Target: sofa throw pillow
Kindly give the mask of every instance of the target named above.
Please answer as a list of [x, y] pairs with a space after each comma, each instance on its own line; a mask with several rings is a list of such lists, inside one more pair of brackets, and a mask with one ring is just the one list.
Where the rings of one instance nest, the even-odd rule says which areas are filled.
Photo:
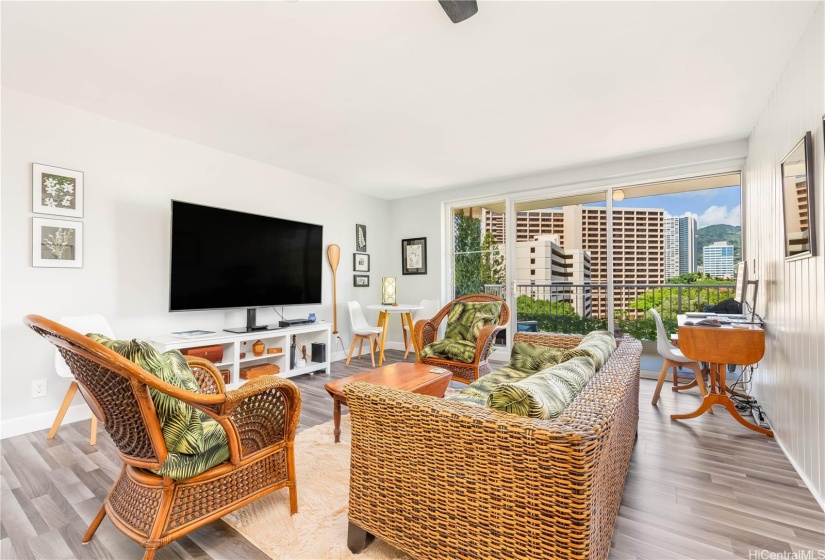
[[[147, 343], [135, 340], [113, 340], [98, 334], [88, 334], [89, 337], [125, 357], [158, 378], [176, 387], [199, 393], [200, 388], [183, 355], [177, 350], [160, 353]], [[199, 454], [204, 448], [204, 432], [200, 412], [191, 406], [160, 391], [150, 388], [150, 394], [158, 415], [164, 439], [169, 453]]]
[[600, 330], [588, 333], [576, 348], [566, 351], [562, 357], [562, 361], [579, 356], [588, 356], [592, 358], [597, 372], [601, 369], [608, 360], [610, 356], [617, 347], [614, 336], [607, 331]]
[[510, 360], [507, 366], [514, 369], [530, 373], [535, 373], [560, 362], [564, 353], [563, 349], [554, 348], [537, 345], [532, 343], [516, 342], [513, 346]]
[[420, 357], [425, 358], [429, 357], [441, 359], [457, 361], [465, 363], [473, 363], [475, 356], [476, 346], [475, 342], [471, 342], [460, 340], [455, 340], [446, 338], [434, 342], [424, 347], [419, 353]]
[[497, 325], [501, 308], [501, 302], [454, 302], [450, 309], [445, 330], [445, 338], [455, 340], [462, 340], [475, 343], [481, 330], [485, 325]]
[[591, 358], [582, 356], [573, 358], [515, 383], [509, 382], [501, 383], [492, 390], [488, 396], [485, 406], [505, 412], [540, 419], [550, 419], [558, 417], [571, 403], [595, 374], [595, 368]]
[[488, 396], [493, 389], [500, 384], [505, 382], [509, 382], [513, 383], [525, 379], [533, 374], [521, 371], [505, 366], [481, 377], [465, 388], [458, 392], [445, 396], [444, 399], [482, 407], [484, 407]]

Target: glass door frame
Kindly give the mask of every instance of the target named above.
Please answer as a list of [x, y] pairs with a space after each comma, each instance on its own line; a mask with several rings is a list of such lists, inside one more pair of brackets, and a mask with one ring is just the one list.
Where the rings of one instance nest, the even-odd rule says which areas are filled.
[[445, 240], [442, 268], [442, 300], [446, 302], [453, 301], [455, 292], [453, 283], [454, 267], [455, 230], [453, 224], [453, 218], [455, 209], [494, 204], [504, 204], [505, 212], [505, 249], [504, 253], [505, 271], [505, 301], [511, 310], [509, 323], [506, 328], [505, 348], [498, 347], [499, 352], [494, 352], [490, 355], [490, 359], [497, 361], [509, 359], [512, 342], [512, 334], [517, 326], [516, 319], [514, 292], [515, 280], [514, 276], [515, 264], [515, 245], [510, 249], [511, 241], [515, 239], [516, 230], [515, 222], [514, 205], [509, 197], [495, 196], [480, 198], [455, 200], [442, 203], [443, 213], [444, 234], [441, 238]]
[[[482, 196], [442, 201], [442, 224], [444, 228], [442, 236], [442, 300], [446, 302], [453, 300], [452, 282], [454, 235], [452, 219], [454, 209], [471, 206], [504, 202], [505, 210], [506, 253], [505, 257], [507, 296], [505, 300], [511, 309], [510, 323], [507, 329], [505, 360], [509, 355], [513, 334], [517, 328], [517, 312], [515, 299], [516, 285], [515, 272], [516, 204], [538, 200], [590, 194], [604, 193], [605, 198], [607, 237], [607, 293], [608, 330], [615, 332], [613, 233], [613, 191], [651, 184], [739, 172], [742, 192], [745, 188], [744, 157], [733, 156], [721, 160], [684, 164], [586, 181], [561, 184], [530, 190], [525, 190], [498, 195]], [[744, 240], [746, 225], [744, 218], [741, 223], [743, 244], [743, 260], [745, 256]], [[492, 358], [501, 358], [502, 352], [493, 354]]]

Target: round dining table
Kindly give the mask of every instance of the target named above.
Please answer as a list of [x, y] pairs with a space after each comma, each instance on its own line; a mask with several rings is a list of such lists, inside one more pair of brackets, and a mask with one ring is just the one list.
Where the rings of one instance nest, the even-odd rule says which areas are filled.
[[366, 306], [369, 310], [379, 310], [378, 327], [382, 328], [379, 347], [379, 358], [378, 363], [379, 367], [383, 364], [385, 344], [389, 325], [389, 314], [396, 314], [400, 315], [404, 340], [404, 347], [407, 348], [407, 333], [404, 327], [408, 325], [409, 331], [409, 336], [412, 337], [412, 343], [415, 353], [416, 361], [420, 361], [418, 346], [413, 335], [414, 331], [414, 327], [411, 312], [422, 309], [422, 306], [417, 304], [374, 304]]

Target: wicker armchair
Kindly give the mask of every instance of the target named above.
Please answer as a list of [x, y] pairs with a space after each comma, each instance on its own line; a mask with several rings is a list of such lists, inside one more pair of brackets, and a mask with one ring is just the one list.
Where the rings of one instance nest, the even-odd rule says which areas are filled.
[[501, 298], [492, 295], [479, 293], [462, 296], [450, 302], [439, 311], [432, 319], [419, 321], [415, 325], [414, 334], [416, 345], [420, 349], [435, 341], [440, 324], [445, 320], [453, 304], [457, 302], [501, 302], [501, 309], [498, 324], [485, 326], [478, 335], [475, 354], [473, 362], [468, 363], [432, 357], [420, 358], [422, 363], [444, 368], [450, 370], [453, 374], [453, 380], [469, 384], [491, 371], [488, 360], [491, 347], [495, 339], [496, 334], [506, 328], [510, 317], [509, 307]]
[[[106, 514], [118, 529], [146, 549], [144, 560], [152, 560], [158, 548], [274, 490], [289, 488], [291, 514], [298, 512], [293, 447], [301, 405], [300, 391], [288, 380], [269, 376], [256, 379], [233, 391], [226, 391], [219, 371], [208, 360], [186, 357], [203, 392], [199, 394], [180, 389], [164, 382], [112, 350], [62, 325], [39, 316], [29, 314], [23, 322], [56, 346], [73, 372], [85, 399], [116, 445], [124, 465], [114, 485], [83, 538], [84, 543], [90, 541]], [[168, 453], [149, 391], [150, 387], [187, 403], [219, 422], [226, 432], [229, 446], [229, 460], [188, 479], [174, 480], [153, 473], [147, 469], [160, 469]]]

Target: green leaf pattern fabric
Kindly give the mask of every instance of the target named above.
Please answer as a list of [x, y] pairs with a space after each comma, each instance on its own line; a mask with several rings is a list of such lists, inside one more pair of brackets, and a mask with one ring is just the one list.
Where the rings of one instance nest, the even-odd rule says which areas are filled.
[[205, 415], [201, 414], [204, 438], [204, 450], [197, 454], [169, 453], [160, 470], [152, 472], [177, 480], [184, 480], [197, 475], [229, 459], [229, 450], [226, 432], [218, 422]]
[[500, 316], [501, 302], [454, 302], [449, 312], [445, 332], [445, 339], [465, 341], [475, 344], [479, 334], [483, 327], [489, 325], [496, 325]]
[[508, 367], [528, 373], [535, 373], [560, 362], [565, 350], [537, 345], [532, 343], [516, 342], [513, 346]]
[[446, 396], [444, 399], [484, 407], [488, 396], [493, 389], [500, 384], [506, 382], [516, 382], [528, 378], [532, 373], [521, 371], [505, 366], [483, 376], [457, 393]]
[[593, 360], [596, 370], [599, 371], [607, 361], [616, 348], [616, 344], [614, 336], [607, 331], [602, 330], [600, 331], [593, 331], [587, 334], [576, 348], [566, 351], [562, 357], [562, 361], [579, 356], [588, 356]]
[[[158, 416], [168, 455], [158, 474], [177, 479], [190, 478], [227, 459], [229, 455], [227, 436], [222, 426], [193, 407], [169, 395], [150, 387], [149, 391]], [[87, 336], [135, 363], [148, 372], [171, 385], [191, 392], [200, 393], [201, 389], [183, 355], [177, 349], [161, 353], [145, 342], [134, 340], [113, 340], [99, 334], [91, 333]]]
[[505, 412], [540, 419], [550, 419], [558, 417], [567, 407], [596, 373], [593, 361], [590, 357], [579, 356], [535, 374], [521, 381], [500, 383], [490, 392], [486, 401], [486, 406]]
[[446, 339], [436, 341], [424, 347], [419, 353], [422, 358], [431, 357], [468, 363], [472, 363], [475, 356], [476, 346], [475, 342], [471, 343], [466, 341]]

